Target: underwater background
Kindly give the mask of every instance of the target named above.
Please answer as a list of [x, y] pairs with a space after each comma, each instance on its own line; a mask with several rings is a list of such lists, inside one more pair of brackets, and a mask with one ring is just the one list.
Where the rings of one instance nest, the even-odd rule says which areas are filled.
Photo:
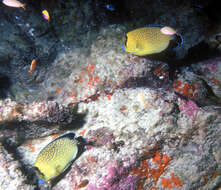
[[221, 18], [219, 0], [139, 0], [30, 0], [0, 0], [0, 7], [0, 190], [117, 190], [221, 190]]

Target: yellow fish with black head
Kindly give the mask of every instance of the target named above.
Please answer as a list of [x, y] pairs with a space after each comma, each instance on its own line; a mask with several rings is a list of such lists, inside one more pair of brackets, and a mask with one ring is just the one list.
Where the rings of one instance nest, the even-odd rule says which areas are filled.
[[159, 53], [166, 49], [168, 47], [171, 40], [174, 39], [174, 35], [167, 34], [163, 32], [162, 31], [162, 27], [146, 27], [142, 28], [139, 28], [131, 31], [126, 34], [126, 37], [125, 46], [121, 48], [127, 52], [137, 55], [142, 56], [150, 54]]
[[78, 148], [77, 141], [75, 138], [75, 134], [73, 132], [62, 135], [51, 142], [44, 148], [40, 151], [39, 155], [38, 155], [34, 165], [37, 169], [37, 174], [40, 180], [44, 179], [42, 180], [48, 181], [55, 178], [56, 177], [65, 171], [76, 157], [78, 152]]

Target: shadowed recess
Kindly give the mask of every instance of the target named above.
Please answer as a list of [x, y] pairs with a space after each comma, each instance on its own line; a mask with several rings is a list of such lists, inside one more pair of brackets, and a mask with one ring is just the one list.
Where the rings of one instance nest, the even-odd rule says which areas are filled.
[[2, 75], [4, 76], [0, 75], [0, 98], [3, 99], [1, 98], [6, 98], [7, 94], [7, 91], [11, 85], [11, 83], [9, 77]]

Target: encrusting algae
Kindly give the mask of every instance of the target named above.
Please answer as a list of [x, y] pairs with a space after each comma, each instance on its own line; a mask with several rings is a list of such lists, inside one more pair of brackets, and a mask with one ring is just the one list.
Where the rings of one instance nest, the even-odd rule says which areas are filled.
[[161, 178], [161, 183], [162, 187], [170, 189], [173, 188], [178, 188], [182, 187], [184, 183], [181, 181], [179, 177], [175, 176], [175, 174], [174, 173], [170, 173], [171, 178], [166, 178], [161, 176], [165, 173], [168, 173], [167, 168], [169, 166], [171, 159], [165, 154], [161, 154], [161, 153], [157, 151], [152, 159], [152, 163], [156, 164], [157, 167], [154, 167], [149, 164], [147, 160], [142, 160], [140, 166], [132, 170], [131, 169], [131, 174], [136, 175], [138, 176], [140, 180], [138, 181], [137, 188], [138, 190], [142, 190], [144, 189], [144, 185], [145, 181], [147, 184], [150, 178], [152, 182], [153, 181], [151, 190], [152, 189], [157, 189], [156, 185]]

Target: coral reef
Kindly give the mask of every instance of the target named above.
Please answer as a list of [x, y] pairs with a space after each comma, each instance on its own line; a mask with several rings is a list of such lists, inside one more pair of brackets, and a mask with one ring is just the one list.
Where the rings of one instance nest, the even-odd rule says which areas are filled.
[[[220, 174], [217, 165], [220, 161], [219, 156], [219, 141], [217, 137], [220, 133], [219, 121], [220, 119], [218, 111], [205, 111], [197, 106], [190, 99], [188, 103], [173, 94], [139, 88], [137, 89], [130, 89], [118, 90], [112, 95], [110, 100], [105, 96], [101, 96], [96, 101], [86, 102], [80, 102], [78, 112], [83, 113], [87, 110], [86, 122], [81, 129], [75, 130], [77, 134], [81, 134], [92, 145], [87, 145], [84, 152], [73, 164], [70, 170], [53, 188], [54, 190], [61, 189], [139, 189], [189, 189], [197, 184], [203, 189], [209, 188], [211, 184], [204, 180], [204, 185], [199, 185], [202, 178], [208, 179], [212, 180], [214, 185], [218, 184]], [[19, 153], [22, 157], [21, 162], [24, 163], [32, 164], [41, 148], [54, 138], [53, 136], [39, 140], [31, 140], [23, 144], [18, 147]], [[207, 163], [211, 167], [203, 168], [199, 171], [197, 168]], [[140, 102], [140, 93], [146, 101], [146, 106], [141, 100]], [[177, 112], [176, 106], [173, 102], [177, 102], [181, 112]], [[213, 154], [208, 152], [212, 146]], [[204, 151], [203, 155], [198, 151]], [[207, 140], [205, 145], [205, 135]]]
[[21, 166], [18, 161], [14, 159], [12, 155], [9, 154], [4, 148], [0, 142], [0, 187], [2, 190], [5, 189], [15, 190], [22, 189], [20, 190], [34, 189], [34, 186], [26, 184], [25, 185], [25, 181], [28, 179], [23, 175], [21, 170]]
[[61, 131], [61, 127], [66, 128], [70, 128], [71, 125], [73, 129], [80, 127], [75, 124], [75, 119], [81, 120], [79, 119], [84, 116], [77, 115], [74, 106], [70, 108], [71, 107], [66, 107], [62, 106], [57, 103], [52, 101], [46, 102], [34, 102], [30, 104], [24, 103], [18, 103], [9, 99], [0, 102], [0, 131], [1, 129], [0, 139], [6, 139], [4, 138], [14, 139], [18, 144], [22, 141], [26, 139], [36, 138], [52, 134]]
[[200, 73], [203, 77], [203, 78], [211, 88], [213, 92], [216, 96], [220, 98], [221, 96], [221, 79], [220, 75], [221, 71], [221, 57], [217, 57], [213, 59], [209, 59], [201, 62], [193, 67], [195, 70], [195, 71]]

